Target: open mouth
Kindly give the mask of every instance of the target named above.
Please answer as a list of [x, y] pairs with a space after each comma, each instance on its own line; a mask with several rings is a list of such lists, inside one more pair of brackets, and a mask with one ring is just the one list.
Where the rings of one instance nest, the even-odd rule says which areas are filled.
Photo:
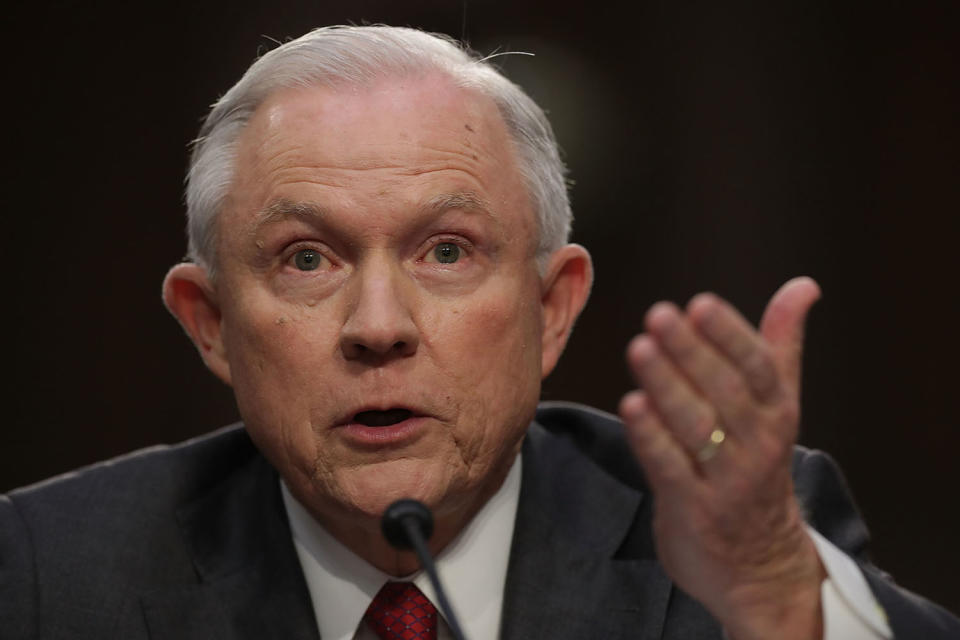
[[390, 426], [411, 418], [413, 415], [411, 411], [406, 409], [391, 409], [383, 411], [375, 410], [357, 413], [354, 417], [354, 422], [371, 427], [381, 427]]

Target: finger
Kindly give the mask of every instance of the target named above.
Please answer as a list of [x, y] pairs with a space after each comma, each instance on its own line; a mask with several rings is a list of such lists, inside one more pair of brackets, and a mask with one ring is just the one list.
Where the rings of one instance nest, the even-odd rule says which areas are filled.
[[[657, 339], [657, 344], [673, 363], [676, 369], [683, 374], [706, 400], [712, 409], [715, 419], [722, 423], [722, 427], [741, 439], [750, 439], [750, 430], [756, 419], [756, 401], [741, 374], [713, 345], [695, 331], [690, 323], [673, 304], [658, 302], [647, 315], [647, 326]], [[700, 446], [706, 442], [711, 431], [698, 433]]]
[[[779, 372], [771, 349], [745, 318], [732, 306], [712, 293], [703, 293], [694, 297], [687, 306], [691, 327], [726, 359], [730, 362], [743, 379], [751, 395], [758, 401], [765, 404], [775, 403], [782, 398], [783, 390]], [[682, 332], [677, 341], [688, 337]]]
[[763, 337], [772, 347], [773, 355], [782, 374], [794, 387], [799, 388], [805, 320], [812, 306], [821, 296], [819, 285], [810, 277], [798, 277], [787, 282], [775, 293], [767, 307], [760, 324], [760, 332]]
[[628, 362], [665, 427], [678, 439], [688, 452], [697, 452], [708, 440], [717, 423], [717, 414], [691, 385], [691, 381], [679, 371], [648, 335], [634, 338], [628, 348]]
[[695, 466], [686, 451], [662, 424], [642, 391], [633, 391], [624, 396], [620, 404], [620, 415], [625, 425], [629, 445], [643, 468], [654, 491], [661, 495], [678, 491], [691, 491], [695, 489], [699, 480]]

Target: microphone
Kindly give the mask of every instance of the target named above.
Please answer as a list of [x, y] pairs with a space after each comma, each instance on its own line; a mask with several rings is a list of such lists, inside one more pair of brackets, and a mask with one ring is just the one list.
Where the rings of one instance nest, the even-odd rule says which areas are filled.
[[433, 519], [431, 511], [421, 502], [411, 499], [401, 499], [391, 504], [385, 511], [381, 521], [381, 527], [385, 538], [393, 547], [399, 550], [413, 549], [419, 558], [421, 565], [426, 571], [436, 594], [439, 606], [449, 626], [455, 640], [466, 640], [447, 598], [436, 571], [433, 558], [429, 551], [426, 542], [433, 533]]

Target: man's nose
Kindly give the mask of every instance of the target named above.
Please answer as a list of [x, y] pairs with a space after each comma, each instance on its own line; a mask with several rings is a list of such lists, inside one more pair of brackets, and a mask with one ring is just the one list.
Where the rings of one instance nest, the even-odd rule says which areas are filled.
[[356, 284], [357, 289], [350, 314], [342, 328], [340, 344], [342, 352], [347, 360], [369, 360], [375, 363], [381, 363], [385, 360], [410, 356], [416, 352], [419, 344], [419, 332], [411, 312], [412, 295], [404, 290], [409, 283], [403, 282], [403, 276], [386, 267], [382, 266], [362, 271]]

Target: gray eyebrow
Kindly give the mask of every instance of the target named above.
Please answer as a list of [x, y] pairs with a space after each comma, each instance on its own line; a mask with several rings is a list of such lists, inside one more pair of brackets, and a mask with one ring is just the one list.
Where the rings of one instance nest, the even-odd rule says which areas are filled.
[[[271, 203], [257, 213], [254, 223], [254, 229], [258, 229], [264, 226], [280, 220], [293, 217], [308, 220], [322, 219], [328, 215], [328, 210], [316, 203], [290, 200], [286, 198], [281, 198]], [[438, 214], [448, 210], [455, 209], [479, 213], [496, 221], [496, 217], [486, 200], [473, 191], [458, 191], [449, 193], [440, 194], [429, 199], [420, 209], [421, 214]]]
[[326, 209], [314, 203], [293, 201], [286, 198], [282, 198], [273, 202], [257, 213], [253, 228], [258, 228], [276, 221], [291, 217], [306, 219], [324, 218], [327, 214]]
[[428, 212], [440, 213], [447, 210], [454, 209], [460, 209], [480, 213], [488, 217], [497, 219], [488, 203], [488, 202], [473, 191], [459, 191], [455, 192], [442, 194], [429, 199], [422, 209]]

